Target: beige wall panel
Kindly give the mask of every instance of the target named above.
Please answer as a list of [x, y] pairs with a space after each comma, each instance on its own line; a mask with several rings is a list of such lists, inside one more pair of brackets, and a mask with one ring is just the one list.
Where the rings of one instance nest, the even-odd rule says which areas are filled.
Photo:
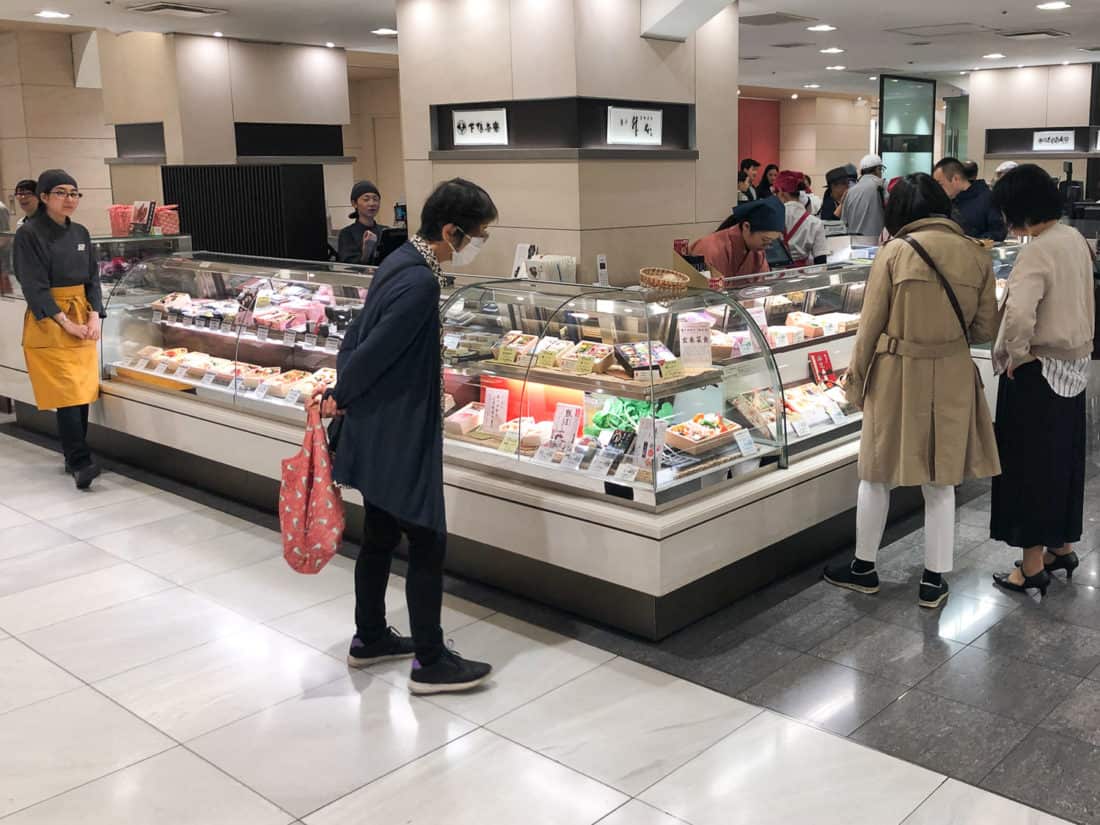
[[362, 113], [362, 88], [364, 81], [349, 80], [349, 111], [352, 117], [351, 119], [354, 123], [355, 116]]
[[818, 162], [816, 152], [811, 149], [804, 149], [792, 150], [782, 149], [780, 153], [779, 165], [781, 169], [794, 170], [812, 173], [816, 170]]
[[177, 94], [174, 42], [169, 36], [157, 33], [133, 32], [117, 35], [101, 29], [98, 37], [103, 85], [103, 103], [106, 123], [116, 124], [170, 121], [170, 113], [177, 113], [179, 106]]
[[[536, 229], [496, 226], [490, 229], [491, 239], [471, 266], [460, 268], [444, 263], [445, 270], [489, 277], [505, 277], [510, 274], [517, 244], [535, 243], [544, 254], [558, 254], [575, 256], [581, 264], [581, 232], [573, 230]], [[596, 280], [593, 275], [588, 281]]]
[[348, 216], [352, 213], [350, 206], [339, 207], [331, 206], [326, 209], [328, 219], [330, 232], [338, 233], [344, 227], [350, 224], [353, 220]]
[[862, 106], [851, 100], [832, 98], [817, 98], [817, 120], [819, 124], [841, 125], [856, 125], [869, 122], [870, 116], [870, 108], [867, 104]]
[[401, 122], [399, 117], [388, 116], [374, 118], [376, 173], [375, 183], [382, 193], [383, 201], [382, 214], [392, 219], [392, 207], [395, 202], [405, 199], [405, 171], [402, 150]]
[[[585, 230], [618, 227], [640, 227], [673, 223], [695, 223], [695, 161], [613, 161], [581, 161], [580, 166], [580, 227]], [[725, 206], [727, 214], [735, 199]]]
[[578, 264], [579, 280], [589, 283], [596, 280], [595, 267], [597, 254], [607, 254], [611, 284], [618, 286], [637, 285], [639, 269], [648, 266], [668, 266], [672, 263], [673, 251], [673, 241], [680, 239], [694, 240], [715, 230], [718, 223], [710, 224], [685, 223], [687, 224], [595, 230], [588, 230], [581, 233], [581, 258]]
[[22, 82], [19, 60], [18, 40], [16, 32], [0, 32], [0, 87], [18, 84]]
[[823, 125], [818, 127], [816, 147], [818, 151], [838, 150], [859, 152], [861, 156], [867, 153], [869, 142], [869, 120], [863, 124], [853, 125]]
[[20, 70], [24, 82], [32, 82], [37, 85], [74, 86], [74, 78], [71, 36], [64, 33], [54, 33], [46, 31], [22, 31], [18, 33]]
[[862, 157], [869, 153], [867, 137], [861, 144], [854, 145], [849, 149], [841, 149], [819, 150], [816, 154], [816, 163], [823, 173], [831, 169], [851, 163], [858, 167]]
[[577, 58], [575, 40], [574, 0], [511, 0], [511, 55], [513, 78], [513, 94], [516, 99], [571, 97], [577, 95]]
[[355, 181], [353, 167], [349, 164], [324, 164], [323, 171], [327, 206], [350, 210], [350, 193]]
[[230, 41], [228, 45], [234, 119], [239, 122], [324, 124], [345, 124], [350, 118], [346, 53], [342, 50], [308, 46], [277, 45], [236, 41]]
[[110, 223], [107, 209], [113, 202], [111, 188], [95, 189], [86, 189], [82, 188], [83, 196], [79, 209], [73, 219], [85, 226], [91, 235], [110, 235]]
[[787, 125], [802, 124], [812, 125], [817, 123], [817, 105], [815, 100], [809, 99], [792, 100], [786, 99], [780, 101], [780, 120], [781, 132]]
[[175, 56], [177, 68], [180, 121], [183, 145], [183, 162], [196, 164], [217, 163], [235, 163], [237, 155], [232, 94], [230, 85], [229, 42], [216, 38], [176, 35], [175, 40]]
[[374, 180], [378, 174], [376, 155], [376, 142], [373, 116], [361, 116], [361, 142], [360, 151], [356, 165], [357, 171], [355, 175], [358, 179], [367, 179]]
[[524, 163], [498, 162], [435, 162], [433, 170], [433, 185], [455, 177], [463, 177], [483, 187], [490, 194], [499, 211], [501, 226], [578, 230], [581, 226], [579, 206], [582, 202], [578, 165], [574, 160]]
[[786, 123], [781, 126], [780, 135], [780, 151], [814, 150], [818, 144], [818, 126], [814, 124], [794, 123]]
[[112, 191], [112, 203], [127, 204], [139, 200], [154, 200], [158, 203], [163, 203], [164, 199], [162, 186], [161, 167], [156, 165], [115, 165], [109, 166]]
[[36, 86], [24, 85], [24, 108], [26, 113], [27, 135], [32, 138], [46, 138], [69, 137], [110, 139], [114, 137], [114, 129], [105, 123], [102, 92], [98, 89], [68, 88], [57, 86]]
[[4, 184], [4, 196], [6, 197], [14, 188], [15, 183], [22, 179], [37, 178], [37, 171], [32, 170], [28, 142], [25, 138], [15, 138], [11, 139], [0, 139], [0, 179]]
[[344, 153], [347, 156], [358, 156], [358, 150], [362, 147], [361, 126], [361, 119], [359, 115], [353, 115], [351, 123], [342, 126]]
[[38, 141], [31, 140], [29, 144], [31, 168], [40, 171], [50, 168], [63, 168], [79, 182], [81, 190], [89, 188], [109, 189], [111, 185], [109, 169], [103, 159], [114, 155], [101, 155], [97, 157], [84, 157], [47, 150], [41, 152]]
[[23, 85], [10, 85], [8, 86], [0, 86], [0, 114], [0, 139], [21, 138], [27, 135], [25, 114], [23, 100]]
[[730, 5], [699, 29], [695, 38], [696, 64], [696, 142], [700, 155], [695, 167], [696, 202], [693, 221], [721, 220], [737, 201], [737, 173], [738, 111], [736, 90], [738, 77], [738, 18], [736, 6]]
[[1049, 68], [1046, 126], [1080, 126], [1089, 125], [1090, 105], [1092, 90], [1092, 66], [1088, 64], [1077, 64], [1069, 66], [1057, 66]]
[[400, 114], [400, 101], [399, 80], [395, 77], [363, 81], [359, 85], [359, 105], [361, 114], [382, 115], [396, 116]]
[[[402, 32], [400, 40], [400, 94], [402, 106], [402, 127], [406, 160], [426, 160], [430, 146], [429, 105], [438, 103], [507, 100], [513, 97], [509, 19], [509, 0], [485, 0], [457, 2], [450, 0], [398, 0], [396, 9], [398, 29]], [[477, 55], [478, 59], [453, 60], [453, 51], [459, 48], [467, 55]]]
[[433, 189], [433, 163], [429, 161], [405, 161], [405, 186], [410, 230], [414, 232], [418, 230], [420, 225], [420, 218], [423, 204]]

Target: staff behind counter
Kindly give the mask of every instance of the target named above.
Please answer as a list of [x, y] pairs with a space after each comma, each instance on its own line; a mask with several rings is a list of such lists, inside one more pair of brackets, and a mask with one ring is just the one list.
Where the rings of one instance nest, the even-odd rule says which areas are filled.
[[710, 271], [725, 278], [762, 273], [770, 271], [766, 255], [767, 248], [786, 231], [786, 216], [784, 207], [775, 196], [742, 204], [735, 209], [730, 217], [715, 232], [696, 241], [690, 251], [692, 255], [703, 257]]
[[341, 230], [338, 241], [338, 260], [342, 263], [373, 265], [378, 263], [377, 257], [379, 241], [383, 231], [390, 228], [377, 222], [376, 218], [381, 206], [381, 196], [379, 190], [371, 181], [364, 180], [355, 184], [351, 193], [351, 202], [356, 211], [348, 216], [356, 221]]

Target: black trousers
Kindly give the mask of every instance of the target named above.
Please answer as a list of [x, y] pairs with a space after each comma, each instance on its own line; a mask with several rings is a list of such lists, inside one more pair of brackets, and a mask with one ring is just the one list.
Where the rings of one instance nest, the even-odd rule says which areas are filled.
[[89, 408], [88, 404], [69, 407], [59, 408], [56, 413], [58, 430], [67, 468], [74, 470], [82, 468], [92, 463], [91, 453], [86, 440], [88, 426]]
[[406, 597], [417, 658], [423, 664], [433, 664], [444, 650], [441, 616], [443, 588], [443, 563], [446, 551], [446, 535], [423, 527], [401, 522], [388, 512], [366, 504], [362, 548], [358, 557], [355, 570], [357, 636], [366, 643], [375, 641], [387, 632], [385, 597], [394, 550], [399, 546], [403, 534], [408, 540], [408, 573], [406, 581]]

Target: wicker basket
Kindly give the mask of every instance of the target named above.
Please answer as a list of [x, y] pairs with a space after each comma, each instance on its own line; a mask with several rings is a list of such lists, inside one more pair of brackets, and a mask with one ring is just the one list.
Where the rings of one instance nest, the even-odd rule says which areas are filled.
[[663, 293], [678, 294], [687, 292], [691, 280], [688, 275], [670, 269], [658, 267], [647, 267], [640, 270], [639, 281], [641, 285], [649, 289]]

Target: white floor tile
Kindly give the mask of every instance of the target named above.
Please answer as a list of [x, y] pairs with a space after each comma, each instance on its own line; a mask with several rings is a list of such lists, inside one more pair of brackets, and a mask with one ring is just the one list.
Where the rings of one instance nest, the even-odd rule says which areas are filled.
[[282, 546], [277, 533], [252, 527], [249, 532], [232, 532], [186, 546], [173, 548], [138, 559], [134, 563], [175, 583], [185, 585], [281, 556]]
[[492, 723], [489, 728], [550, 758], [634, 796], [666, 776], [760, 713], [760, 709], [635, 663], [617, 658]]
[[590, 825], [627, 801], [624, 795], [484, 730], [478, 730], [415, 762], [372, 783], [304, 820], [309, 825], [361, 825], [365, 823], [398, 823], [470, 825]]
[[599, 821], [598, 825], [685, 825], [682, 821], [637, 800], [633, 800]]
[[179, 747], [25, 810], [4, 820], [5, 825], [287, 825], [291, 817], [250, 790], [184, 749]]
[[58, 547], [73, 543], [73, 537], [46, 524], [35, 521], [30, 521], [22, 525], [0, 529], [0, 560], [3, 560], [54, 547]]
[[117, 503], [51, 519], [51, 525], [85, 541], [110, 533], [175, 517], [183, 517], [202, 505], [168, 494], [159, 493]]
[[[467, 658], [491, 663], [495, 667], [491, 679], [485, 686], [469, 693], [434, 696], [431, 701], [478, 724], [485, 724], [517, 708], [614, 658], [612, 654], [501, 614], [464, 627], [451, 634], [456, 651]], [[408, 661], [380, 664], [369, 671], [398, 686], [407, 688], [409, 669]]]
[[77, 490], [71, 477], [62, 475], [24, 485], [18, 491], [5, 493], [4, 500], [7, 505], [40, 520], [47, 520], [97, 508], [131, 501], [156, 493], [156, 489], [118, 474], [104, 473], [89, 490]]
[[233, 612], [187, 590], [175, 588], [25, 634], [22, 638], [29, 645], [87, 681], [94, 682], [165, 657], [196, 647], [214, 639], [244, 631], [253, 625], [250, 621]]
[[170, 740], [88, 687], [64, 694], [0, 716], [0, 816], [26, 807], [127, 766], [172, 747]]
[[189, 743], [189, 747], [291, 813], [302, 817], [474, 729], [470, 723], [381, 681], [362, 674], [355, 674], [290, 700]]
[[[315, 648], [341, 659], [346, 655], [355, 628], [354, 613], [356, 603], [353, 593], [271, 622], [271, 626]], [[446, 635], [491, 615], [492, 610], [444, 593], [440, 623]], [[410, 634], [408, 611], [405, 603], [404, 580], [395, 576], [387, 592], [388, 623], [404, 635]]]
[[242, 568], [193, 583], [191, 588], [249, 617], [266, 622], [342, 596], [354, 590], [353, 576], [340, 566], [331, 564], [316, 575], [305, 575], [295, 572], [281, 556], [268, 561]]
[[826, 733], [766, 712], [640, 796], [643, 801], [695, 825], [791, 825], [796, 822], [817, 825], [888, 825], [901, 822], [945, 779], [941, 776]]
[[0, 640], [0, 714], [82, 687], [81, 681], [55, 665], [15, 639]]
[[1071, 825], [1067, 821], [1032, 809], [1015, 802], [949, 778], [916, 812], [904, 821], [904, 825], [986, 825], [991, 822], [1000, 825]]
[[132, 561], [194, 544], [250, 528], [249, 522], [216, 510], [207, 508], [191, 512], [185, 517], [173, 517], [96, 537], [89, 542], [123, 559]]
[[10, 558], [0, 564], [0, 597], [6, 596], [43, 585], [103, 569], [119, 564], [119, 559], [86, 543], [73, 541], [70, 537], [66, 544]]
[[152, 724], [180, 741], [192, 739], [326, 683], [334, 681], [346, 673], [346, 666], [267, 628], [256, 626], [247, 631], [218, 639], [200, 647], [143, 666], [98, 683], [97, 688]]
[[0, 504], [0, 529], [29, 523], [33, 521], [31, 517], [25, 514], [4, 506]]
[[0, 599], [0, 626], [13, 635], [34, 630], [171, 588], [171, 584], [163, 579], [126, 563], [121, 563], [93, 573], [73, 577], [5, 597]]

